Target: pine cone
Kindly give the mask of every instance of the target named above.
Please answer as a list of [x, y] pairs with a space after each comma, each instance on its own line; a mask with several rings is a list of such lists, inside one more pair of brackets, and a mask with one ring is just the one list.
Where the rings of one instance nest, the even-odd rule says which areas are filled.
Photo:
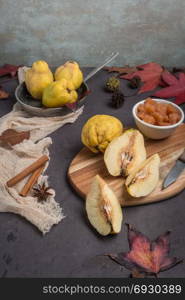
[[138, 88], [141, 86], [141, 80], [139, 76], [136, 76], [132, 78], [129, 83], [129, 87], [133, 89]]
[[108, 78], [107, 82], [106, 83], [106, 90], [110, 92], [113, 92], [119, 89], [120, 84], [120, 80], [117, 78], [113, 76], [113, 77]]
[[122, 92], [119, 90], [117, 92], [117, 90], [113, 93], [112, 98], [112, 106], [116, 108], [120, 108], [123, 104], [124, 100], [124, 96]]

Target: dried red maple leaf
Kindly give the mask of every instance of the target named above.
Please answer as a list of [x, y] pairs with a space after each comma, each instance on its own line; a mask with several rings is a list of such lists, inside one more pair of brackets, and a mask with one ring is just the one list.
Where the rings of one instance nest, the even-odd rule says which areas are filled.
[[137, 69], [139, 69], [135, 72], [127, 75], [122, 75], [119, 77], [125, 79], [129, 80], [133, 79], [135, 77], [139, 77], [143, 83], [143, 84], [139, 91], [139, 94], [149, 91], [154, 90], [161, 82], [161, 75], [163, 71], [163, 67], [161, 65], [154, 62], [151, 62], [146, 64], [138, 66]]
[[89, 89], [90, 90], [85, 90], [80, 96], [78, 100], [78, 101], [82, 99], [88, 95], [91, 94], [91, 90]]
[[9, 94], [0, 87], [0, 99], [5, 99], [9, 97]]
[[139, 271], [134, 269], [130, 275], [131, 278], [144, 278], [145, 277], [144, 273], [139, 272]]
[[15, 77], [17, 73], [18, 69], [20, 66], [13, 65], [9, 64], [6, 64], [0, 68], [0, 76], [10, 75], [11, 77]]
[[0, 141], [1, 141], [6, 144], [11, 145], [12, 145], [12, 146], [20, 143], [25, 139], [29, 139], [30, 135], [30, 132], [28, 131], [17, 132], [16, 130], [12, 129], [8, 129], [6, 130], [2, 133], [0, 137]]
[[154, 93], [153, 97], [154, 96], [161, 98], [174, 98], [175, 96], [175, 103], [177, 104], [181, 104], [185, 102], [185, 74], [181, 72], [177, 75], [175, 76], [168, 71], [164, 71], [161, 77], [166, 86], [160, 90]]
[[137, 230], [130, 225], [127, 224], [128, 228], [128, 239], [129, 243], [130, 251], [126, 253], [110, 254], [108, 256], [119, 264], [124, 266], [133, 272], [139, 272], [152, 275], [157, 275], [159, 272], [164, 271], [175, 266], [175, 265], [179, 263], [183, 260], [175, 257], [169, 257], [169, 251], [170, 247], [169, 236], [170, 232], [169, 231], [159, 236], [156, 240], [151, 242], [148, 237], [147, 237]]
[[65, 104], [65, 106], [74, 112], [77, 108], [77, 103], [75, 102], [73, 103], [69, 103]]
[[91, 93], [91, 90], [87, 90], [83, 92], [80, 96], [77, 102], [71, 103], [66, 103], [65, 106], [74, 112], [78, 107], [77, 105], [78, 101], [82, 100], [82, 99]]
[[109, 73], [114, 72], [121, 74], [129, 74], [135, 72], [139, 71], [138, 70], [138, 68], [136, 67], [131, 67], [128, 65], [127, 65], [123, 67], [104, 67], [104, 70], [108, 71]]

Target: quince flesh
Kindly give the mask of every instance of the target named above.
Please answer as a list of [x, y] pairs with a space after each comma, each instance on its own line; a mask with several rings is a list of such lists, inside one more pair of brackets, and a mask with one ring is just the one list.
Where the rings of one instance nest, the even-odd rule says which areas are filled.
[[67, 61], [65, 64], [58, 67], [55, 72], [55, 80], [66, 79], [68, 82], [69, 88], [72, 90], [78, 89], [82, 83], [83, 81], [83, 74], [79, 67], [78, 63], [73, 61]]
[[128, 129], [121, 135], [113, 140], [108, 146], [104, 154], [104, 161], [107, 168], [109, 172], [112, 176], [117, 176], [122, 175], [127, 176], [135, 170], [146, 158], [146, 152], [144, 144], [144, 139], [142, 134], [138, 130], [134, 129]]
[[83, 144], [87, 147], [93, 152], [96, 153], [100, 152], [104, 152], [107, 147], [112, 140], [116, 137], [121, 135], [123, 131], [123, 126], [121, 122], [121, 121], [114, 117], [109, 115], [95, 115], [89, 119], [85, 124], [82, 129], [81, 138]]
[[35, 61], [32, 66], [26, 73], [25, 77], [25, 81], [26, 87], [29, 92], [33, 98], [40, 100], [42, 99], [43, 92], [46, 87], [52, 82], [53, 82], [53, 75], [48, 65], [45, 61]]
[[88, 218], [91, 224], [101, 235], [105, 236], [109, 234], [119, 233], [121, 229], [122, 221], [123, 217], [122, 214], [122, 210], [119, 202], [113, 191], [103, 179], [97, 174], [93, 179], [90, 189], [86, 199], [86, 210]]
[[44, 90], [42, 100], [42, 104], [46, 107], [52, 108], [53, 107], [60, 107], [68, 103], [73, 103], [77, 101], [78, 95], [76, 91], [75, 90], [71, 90], [68, 88], [68, 84], [67, 80], [63, 79], [61, 80], [55, 81], [49, 84]]
[[154, 154], [146, 160], [137, 168], [136, 168], [134, 172], [128, 176], [125, 182], [125, 184], [127, 188], [128, 193], [133, 197], [141, 197], [146, 196], [152, 192], [155, 188], [156, 187], [159, 180], [159, 174], [160, 158], [158, 154]]

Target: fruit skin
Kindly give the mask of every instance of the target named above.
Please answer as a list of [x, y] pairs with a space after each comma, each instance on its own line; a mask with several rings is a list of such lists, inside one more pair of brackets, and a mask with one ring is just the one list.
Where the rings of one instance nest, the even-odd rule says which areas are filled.
[[135, 170], [146, 158], [146, 150], [144, 144], [144, 139], [142, 134], [138, 130], [134, 129], [127, 129], [123, 134], [118, 137], [114, 138], [108, 146], [104, 154], [104, 161], [108, 171], [112, 176], [121, 176], [119, 175], [127, 176]]
[[114, 193], [102, 178], [97, 174], [93, 179], [89, 192], [86, 198], [86, 210], [88, 218], [91, 224], [101, 235], [105, 236], [109, 234], [114, 234], [120, 232], [123, 218], [122, 211], [120, 204]]
[[26, 88], [33, 98], [40, 100], [42, 99], [43, 92], [46, 87], [51, 83], [53, 82], [53, 75], [48, 65], [45, 61], [40, 60], [33, 63], [32, 67], [28, 70], [27, 71], [25, 75], [25, 80]]
[[100, 152], [104, 152], [109, 143], [113, 140], [112, 139], [122, 134], [123, 130], [123, 125], [120, 120], [112, 116], [108, 115], [95, 115], [89, 119], [85, 124], [82, 129], [81, 136], [82, 143], [87, 147], [93, 152], [96, 153]]
[[68, 103], [73, 103], [77, 101], [78, 97], [78, 95], [76, 91], [75, 90], [71, 90], [68, 88], [68, 84], [67, 80], [63, 79], [62, 80], [51, 82], [44, 90], [42, 100], [42, 104], [46, 107], [60, 107]]
[[159, 180], [159, 174], [160, 158], [158, 154], [154, 154], [143, 162], [139, 167], [135, 169], [135, 170], [132, 174], [128, 176], [125, 182], [125, 184], [127, 188], [128, 193], [133, 197], [142, 197], [146, 196], [152, 192], [155, 188], [156, 187]]
[[55, 76], [55, 80], [66, 79], [68, 82], [69, 88], [72, 90], [78, 89], [81, 85], [83, 81], [83, 74], [79, 67], [78, 63], [74, 61], [68, 61], [63, 65], [59, 66], [56, 70], [54, 76]]

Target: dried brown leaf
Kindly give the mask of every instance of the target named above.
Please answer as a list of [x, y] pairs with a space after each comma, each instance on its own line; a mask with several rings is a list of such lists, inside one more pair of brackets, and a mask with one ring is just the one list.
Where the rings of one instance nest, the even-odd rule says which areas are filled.
[[16, 130], [12, 129], [8, 129], [6, 130], [2, 133], [0, 137], [0, 141], [1, 141], [5, 144], [12, 145], [12, 146], [20, 143], [25, 139], [29, 139], [30, 137], [30, 132], [28, 131], [17, 132]]
[[130, 67], [129, 65], [125, 65], [124, 67], [106, 67], [103, 69], [109, 72], [109, 73], [114, 72], [121, 74], [130, 74], [138, 71], [137, 67]]
[[20, 66], [13, 65], [9, 64], [4, 64], [4, 66], [0, 67], [0, 77], [3, 76], [11, 75], [9, 76], [14, 77], [15, 77], [17, 73], [18, 69]]

